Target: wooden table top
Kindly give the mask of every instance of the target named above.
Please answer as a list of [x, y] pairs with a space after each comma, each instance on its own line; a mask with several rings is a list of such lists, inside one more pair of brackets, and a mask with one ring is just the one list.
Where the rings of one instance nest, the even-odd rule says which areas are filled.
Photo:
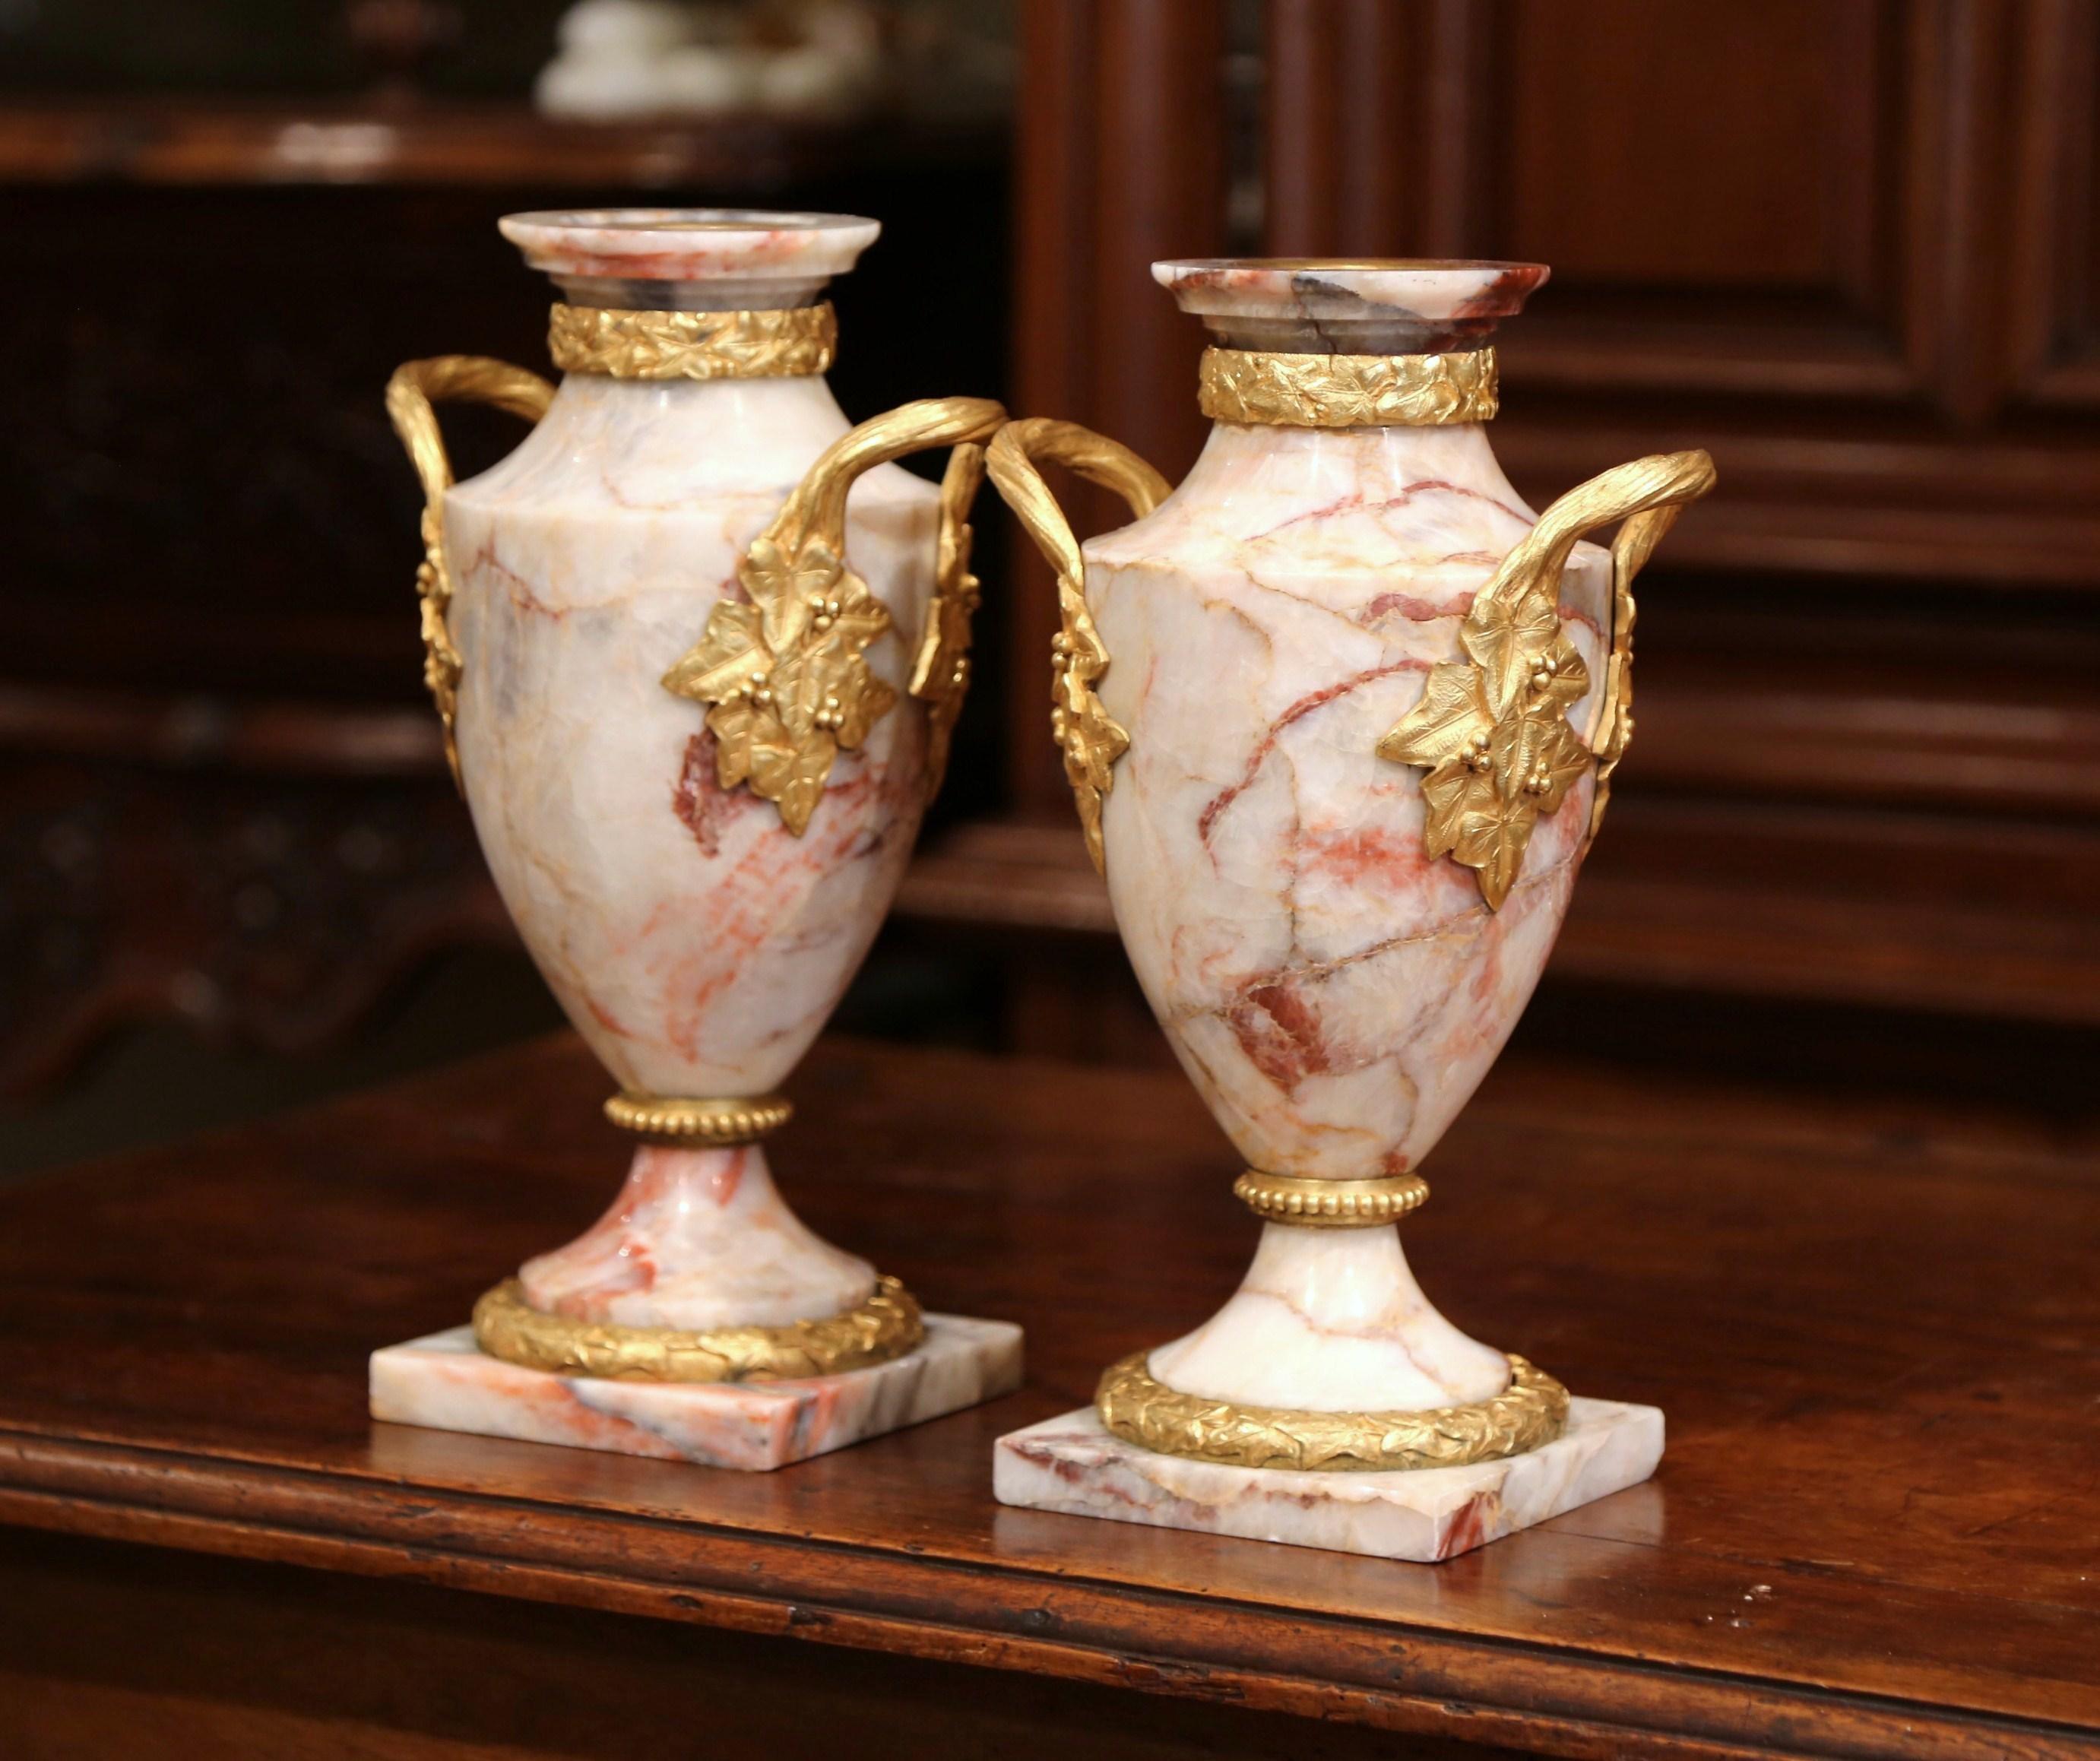
[[624, 1150], [595, 1115], [607, 1083], [576, 1043], [561, 1038], [264, 1124], [67, 1171], [0, 1195], [0, 1520], [1033, 1672], [1563, 1754], [2100, 1755], [2100, 1149], [2018, 1119], [1792, 1097], [1513, 1060], [1498, 1070], [1427, 1168], [1436, 1198], [1407, 1227], [1411, 1257], [1432, 1297], [1468, 1332], [1534, 1357], [1580, 1392], [1661, 1405], [1670, 1441], [1656, 1481], [1443, 1565], [1425, 1567], [999, 1507], [990, 1496], [990, 1444], [1000, 1432], [1083, 1402], [1107, 1362], [1193, 1325], [1230, 1291], [1255, 1235], [1228, 1189], [1237, 1163], [1180, 1077], [832, 1043], [813, 1055], [792, 1088], [803, 1109], [774, 1151], [783, 1189], [814, 1226], [903, 1276], [931, 1307], [1025, 1322], [1030, 1383], [1020, 1395], [765, 1476], [371, 1423], [364, 1411], [366, 1352], [461, 1320], [482, 1287], [590, 1220], [617, 1185]]

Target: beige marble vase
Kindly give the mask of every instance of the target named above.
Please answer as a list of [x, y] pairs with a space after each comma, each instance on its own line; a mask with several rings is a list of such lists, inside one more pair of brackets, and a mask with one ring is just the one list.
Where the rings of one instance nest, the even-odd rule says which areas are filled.
[[[1201, 367], [1201, 401], [1215, 423], [1198, 462], [1177, 489], [1114, 443], [1054, 421], [1011, 423], [992, 447], [991, 474], [1060, 572], [1056, 734], [1127, 950], [1166, 1036], [1249, 1169], [1237, 1189], [1264, 1223], [1251, 1270], [1225, 1309], [1187, 1335], [1112, 1368], [1095, 1411], [1004, 1441], [998, 1462], [1002, 1497], [1044, 1507], [1436, 1558], [1647, 1474], [1660, 1450], [1660, 1419], [1568, 1398], [1552, 1377], [1461, 1333], [1428, 1304], [1403, 1256], [1396, 1220], [1427, 1195], [1418, 1170], [1505, 1044], [1546, 961], [1628, 733], [1633, 576], [1679, 510], [1712, 483], [1703, 452], [1646, 459], [1604, 474], [1535, 516], [1503, 477], [1487, 438], [1498, 393], [1490, 336], [1547, 277], [1533, 264], [1180, 262], [1155, 264], [1154, 276], [1214, 333]], [[1136, 522], [1079, 547], [1030, 461], [1059, 461], [1126, 495]], [[1399, 1526], [1307, 1512], [1314, 1493], [1261, 1476], [1312, 1481], [1324, 1498], [1410, 1513]], [[1493, 1519], [1451, 1519], [1454, 1508], [1485, 1496]], [[1578, 541], [1604, 525], [1621, 525], [1611, 552]], [[1550, 1462], [1511, 1479], [1511, 1462], [1544, 1451]]]
[[[511, 215], [501, 230], [562, 291], [549, 329], [561, 384], [473, 356], [412, 363], [396, 374], [387, 401], [428, 494], [421, 577], [428, 675], [484, 854], [520, 935], [568, 1016], [618, 1084], [607, 1112], [640, 1137], [626, 1184], [602, 1220], [576, 1241], [532, 1258], [476, 1310], [479, 1356], [459, 1344], [391, 1361], [373, 1384], [382, 1415], [620, 1449], [685, 1438], [673, 1454], [769, 1467], [919, 1416], [977, 1397], [1017, 1373], [1013, 1329], [958, 1345], [955, 1325], [928, 1330], [910, 1294], [805, 1227], [781, 1199], [758, 1138], [788, 1114], [778, 1091], [834, 1008], [889, 906], [942, 768], [965, 680], [973, 581], [964, 516], [1002, 411], [982, 399], [929, 399], [850, 429], [823, 379], [836, 342], [826, 282], [851, 268], [879, 227], [856, 217], [680, 210]], [[481, 477], [452, 483], [432, 404], [476, 397], [537, 421], [515, 452]], [[818, 1401], [765, 1448], [721, 1442], [759, 1409], [725, 1384], [878, 1373], [889, 1392]], [[663, 1383], [643, 1438], [608, 1421], [607, 1381]], [[940, 490], [891, 461], [933, 445], [955, 448]]]

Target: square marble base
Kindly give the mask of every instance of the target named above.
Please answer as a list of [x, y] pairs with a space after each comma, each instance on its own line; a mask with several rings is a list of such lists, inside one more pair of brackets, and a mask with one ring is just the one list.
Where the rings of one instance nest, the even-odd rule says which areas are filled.
[[375, 1352], [370, 1359], [369, 1404], [373, 1418], [406, 1424], [755, 1471], [771, 1470], [969, 1406], [1020, 1386], [1022, 1329], [1004, 1322], [926, 1314], [924, 1341], [910, 1354], [888, 1363], [826, 1377], [770, 1383], [668, 1384], [563, 1376], [512, 1365], [482, 1353], [464, 1326]]
[[1001, 1503], [1420, 1562], [1440, 1561], [1647, 1480], [1663, 1453], [1664, 1417], [1657, 1408], [1576, 1397], [1563, 1437], [1521, 1456], [1466, 1467], [1380, 1473], [1252, 1469], [1207, 1463], [1153, 1452], [1111, 1436], [1090, 1407], [1002, 1437], [995, 1447], [995, 1494]]

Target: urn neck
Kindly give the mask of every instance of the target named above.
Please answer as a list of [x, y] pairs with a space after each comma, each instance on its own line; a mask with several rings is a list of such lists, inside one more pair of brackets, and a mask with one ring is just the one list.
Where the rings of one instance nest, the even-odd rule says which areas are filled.
[[[822, 452], [850, 426], [823, 376], [666, 381], [620, 379], [598, 373], [566, 373], [545, 416], [505, 460], [450, 491], [452, 498], [478, 502], [526, 503], [669, 512], [713, 497], [761, 496], [774, 508]], [[601, 1033], [586, 1015], [584, 1031], [623, 1080], [646, 1086], [643, 1074], [622, 1067], [624, 1039]], [[735, 445], [723, 445], [725, 434], [737, 436]]]
[[1383, 509], [1388, 523], [1409, 518], [1428, 487], [1440, 488], [1439, 542], [1452, 550], [1471, 550], [1489, 540], [1464, 521], [1462, 532], [1451, 521], [1452, 505], [1500, 524], [1505, 514], [1528, 526], [1533, 517], [1505, 477], [1493, 452], [1489, 427], [1482, 423], [1325, 429], [1215, 421], [1198, 458], [1176, 492], [1176, 501], [1207, 508], [1240, 505], [1253, 533], [1273, 530], [1288, 522], [1350, 507]]

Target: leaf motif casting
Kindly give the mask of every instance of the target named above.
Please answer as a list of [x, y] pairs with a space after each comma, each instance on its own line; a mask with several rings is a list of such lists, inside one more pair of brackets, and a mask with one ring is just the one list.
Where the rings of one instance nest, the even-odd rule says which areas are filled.
[[1600, 779], [1589, 832], [1593, 836], [1605, 783], [1630, 739], [1631, 580], [1682, 506], [1706, 493], [1714, 480], [1710, 459], [1701, 451], [1641, 459], [1604, 474], [1557, 500], [1478, 594], [1460, 631], [1466, 660], [1432, 666], [1421, 700], [1377, 744], [1380, 757], [1424, 769], [1425, 850], [1432, 858], [1447, 856], [1475, 870], [1488, 907], [1498, 911], [1514, 886], [1538, 818], [1555, 812], [1592, 763], [1593, 752], [1569, 722], [1567, 712], [1590, 691], [1590, 673], [1560, 622], [1558, 600], [1560, 578], [1577, 540], [1595, 525], [1626, 522], [1613, 550], [1613, 633], [1605, 691], [1592, 726]]
[[1244, 1406], [1180, 1392], [1153, 1378], [1143, 1352], [1111, 1365], [1096, 1386], [1096, 1408], [1105, 1428], [1119, 1438], [1155, 1451], [1234, 1467], [1303, 1472], [1415, 1471], [1464, 1465], [1524, 1454], [1560, 1437], [1566, 1423], [1569, 1395], [1558, 1380], [1520, 1357], [1510, 1356], [1511, 1382], [1502, 1392], [1468, 1405], [1400, 1411], [1326, 1411]]
[[1052, 734], [1061, 749], [1067, 783], [1073, 790], [1086, 844], [1097, 871], [1105, 871], [1101, 814], [1103, 798], [1113, 785], [1112, 766], [1130, 747], [1129, 734], [1106, 711], [1093, 688], [1109, 668], [1110, 656], [1088, 611], [1083, 591], [1061, 576], [1059, 591], [1062, 628], [1052, 641]]
[[565, 372], [593, 373], [625, 379], [712, 379], [811, 376], [827, 371], [835, 354], [836, 328], [832, 307], [823, 302], [814, 306], [768, 310], [707, 311], [624, 310], [555, 304], [551, 311], [549, 337], [550, 357]]
[[415, 580], [418, 598], [420, 632], [425, 651], [423, 678], [439, 715], [448, 761], [457, 783], [460, 776], [454, 730], [458, 686], [464, 666], [449, 633], [449, 612], [454, 589], [444, 551], [440, 505], [426, 507], [421, 518], [420, 533], [426, 553], [417, 570]]
[[725, 791], [744, 783], [778, 805], [786, 828], [798, 837], [805, 832], [840, 750], [857, 748], [896, 700], [894, 690], [873, 674], [863, 653], [891, 625], [889, 612], [819, 535], [781, 531], [777, 526], [752, 545], [738, 572], [748, 601], [725, 601], [714, 607], [702, 638], [662, 678], [668, 691], [708, 705], [707, 724], [717, 739], [717, 779]]
[[1477, 600], [1461, 638], [1476, 664], [1443, 663], [1433, 668], [1422, 701], [1379, 742], [1377, 750], [1385, 758], [1424, 767], [1425, 847], [1432, 858], [1449, 854], [1480, 872], [1481, 890], [1491, 908], [1499, 909], [1515, 881], [1526, 844], [1538, 816], [1554, 812], [1586, 768], [1590, 756], [1566, 719], [1566, 707], [1588, 691], [1588, 671], [1551, 609], [1542, 621], [1532, 609], [1482, 608]]
[[1202, 358], [1198, 406], [1211, 419], [1233, 423], [1329, 428], [1472, 423], [1491, 419], [1498, 408], [1498, 376], [1494, 351], [1402, 355], [1316, 355], [1211, 347]]
[[896, 1278], [879, 1276], [874, 1291], [857, 1306], [828, 1318], [770, 1326], [728, 1326], [698, 1331], [586, 1321], [531, 1308], [517, 1279], [510, 1279], [483, 1295], [471, 1318], [478, 1345], [492, 1357], [562, 1375], [660, 1383], [758, 1382], [834, 1375], [902, 1357], [924, 1338], [924, 1318], [916, 1300]]
[[[725, 791], [744, 785], [778, 807], [784, 828], [798, 837], [806, 831], [840, 752], [858, 750], [898, 700], [898, 692], [873, 671], [865, 652], [892, 627], [891, 613], [844, 559], [845, 505], [853, 481], [870, 467], [933, 444], [966, 444], [990, 438], [1004, 413], [988, 400], [951, 398], [911, 403], [858, 426], [826, 449], [738, 567], [743, 598], [717, 603], [699, 641], [662, 677], [665, 689], [707, 706], [706, 724], [717, 739], [717, 781]], [[974, 603], [975, 581], [964, 570], [946, 583]], [[967, 527], [956, 551], [944, 541], [941, 567], [967, 554]], [[941, 612], [939, 583], [929, 620]], [[966, 647], [968, 607], [963, 607], [963, 641]], [[929, 664], [923, 649], [915, 677]]]

